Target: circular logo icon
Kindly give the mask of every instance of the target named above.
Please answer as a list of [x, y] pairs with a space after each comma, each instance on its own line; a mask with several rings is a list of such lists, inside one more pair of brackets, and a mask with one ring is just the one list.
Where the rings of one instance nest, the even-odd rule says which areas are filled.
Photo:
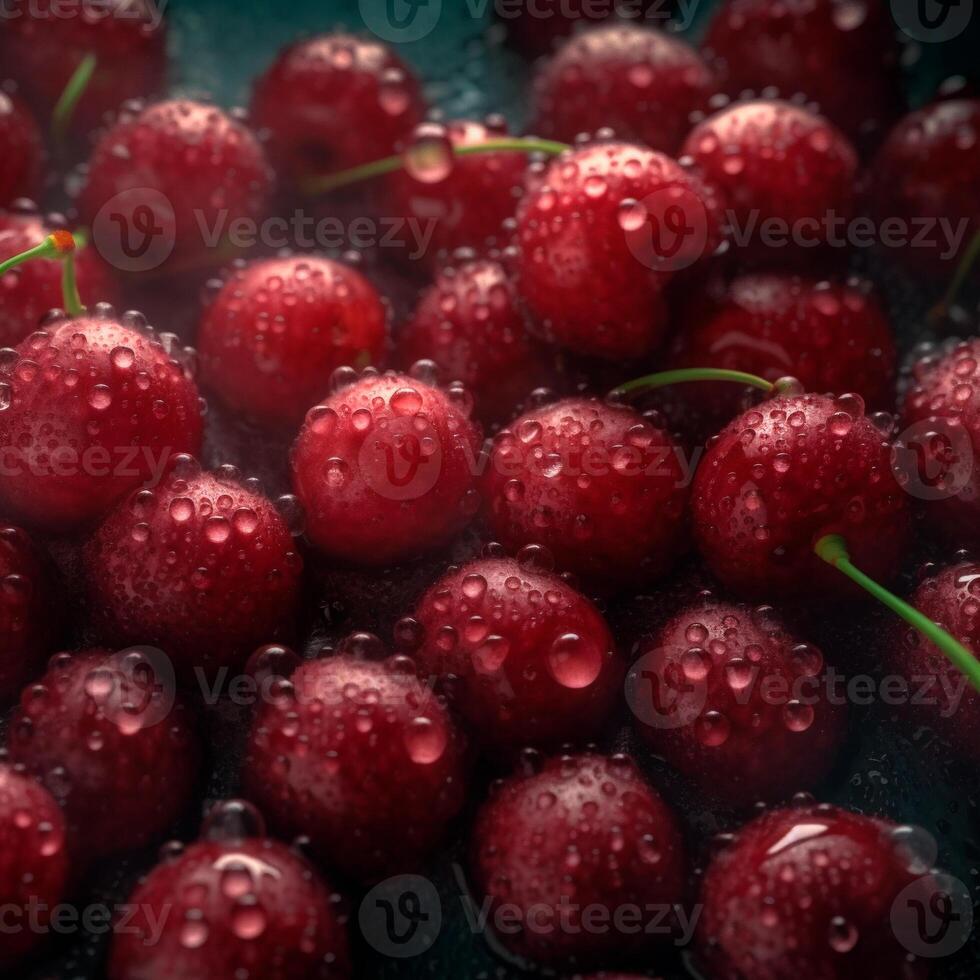
[[442, 445], [437, 431], [424, 416], [415, 414], [381, 420], [365, 437], [358, 454], [358, 466], [364, 482], [380, 496], [390, 500], [407, 501], [419, 499], [435, 487], [442, 467]]
[[641, 200], [627, 199], [620, 203], [618, 221], [625, 235], [628, 248], [634, 257], [647, 268], [657, 272], [673, 272], [687, 268], [703, 257], [708, 242], [708, 217], [703, 201], [691, 188], [678, 184], [657, 189]]
[[144, 730], [165, 722], [170, 718], [176, 699], [176, 679], [173, 663], [164, 651], [150, 646], [132, 646], [117, 652], [105, 667], [97, 667], [86, 677], [85, 691], [100, 707], [107, 717], [124, 732]]
[[[653, 728], [664, 730], [678, 729], [694, 723], [702, 713], [707, 697], [707, 670], [685, 669], [680, 661], [663, 649], [657, 648], [642, 655], [630, 668], [625, 683], [625, 694], [628, 705], [639, 721]], [[684, 656], [694, 653], [689, 650]]]
[[891, 0], [892, 15], [899, 28], [912, 39], [927, 43], [940, 43], [959, 36], [969, 26], [973, 13], [973, 0]]
[[900, 486], [911, 495], [919, 499], [931, 501], [946, 499], [959, 495], [968, 485], [973, 472], [974, 460], [972, 441], [969, 434], [958, 420], [937, 417], [917, 422], [903, 431], [896, 440], [892, 453], [892, 470]]
[[133, 188], [115, 195], [101, 207], [92, 224], [93, 243], [101, 256], [117, 269], [127, 272], [146, 272], [160, 267], [174, 251], [176, 232], [176, 217], [171, 202], [160, 192], [151, 188]]
[[939, 872], [922, 875], [903, 889], [893, 901], [890, 916], [892, 928], [897, 939], [913, 955], [924, 958], [940, 958], [953, 954], [965, 945], [972, 931], [973, 907], [969, 889], [960, 879]]
[[394, 43], [406, 43], [419, 40], [431, 33], [439, 21], [442, 10], [442, 0], [359, 0], [360, 13], [366, 27], [381, 39]]
[[418, 956], [428, 951], [438, 939], [442, 920], [442, 908], [439, 895], [433, 883], [424, 877], [413, 875], [400, 875], [385, 880], [370, 890], [364, 898], [359, 908], [358, 919], [361, 931], [367, 943], [380, 954], [394, 958], [408, 958]]

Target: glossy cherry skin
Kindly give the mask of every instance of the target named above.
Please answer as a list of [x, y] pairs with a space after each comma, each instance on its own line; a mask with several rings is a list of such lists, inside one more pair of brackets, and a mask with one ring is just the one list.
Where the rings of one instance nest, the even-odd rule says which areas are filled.
[[[36, 259], [10, 270], [0, 281], [0, 346], [13, 347], [39, 328], [43, 317], [50, 311], [63, 306], [62, 277], [63, 265], [59, 260]], [[41, 243], [55, 228], [37, 213], [31, 212], [0, 212], [0, 262], [13, 257]], [[118, 288], [109, 268], [94, 248], [84, 247], [75, 252], [76, 279], [82, 303], [90, 307], [99, 302], [117, 303]]]
[[733, 420], [708, 448], [699, 465], [692, 493], [694, 534], [702, 554], [714, 574], [731, 591], [748, 599], [790, 598], [857, 594], [844, 576], [817, 557], [812, 548], [822, 536], [836, 532], [846, 539], [854, 564], [877, 581], [889, 581], [896, 573], [909, 536], [909, 499], [893, 475], [891, 445], [865, 414], [858, 396], [786, 395], [770, 399]]
[[619, 139], [634, 141], [674, 156], [691, 127], [689, 117], [694, 110], [705, 109], [717, 86], [712, 72], [696, 50], [675, 36], [639, 25], [622, 23], [605, 25], [572, 37], [542, 66], [534, 82], [531, 130], [539, 135], [570, 142], [583, 132], [593, 134], [603, 128], [610, 128]]
[[796, 0], [788, 4], [775, 4], [762, 0], [728, 0], [717, 7], [704, 41], [705, 55], [719, 77], [722, 89], [734, 98], [748, 89], [757, 93], [773, 87], [783, 99], [802, 93], [854, 141], [867, 145], [899, 112], [901, 94], [895, 26], [884, 3], [849, 3], [844, 0]]
[[709, 597], [680, 610], [642, 646], [629, 678], [637, 697], [631, 700], [639, 731], [654, 751], [706, 795], [739, 806], [786, 800], [796, 792], [816, 787], [830, 770], [845, 736], [845, 711], [840, 692], [829, 691], [823, 677], [823, 656], [817, 648], [798, 641], [772, 609], [722, 601]]
[[259, 644], [290, 638], [295, 627], [303, 562], [284, 519], [269, 499], [219, 475], [200, 471], [193, 459], [181, 457], [158, 487], [136, 491], [112, 510], [84, 546], [84, 569], [92, 611], [101, 631], [120, 643], [153, 643], [170, 653], [184, 680], [200, 669], [209, 677], [219, 668], [241, 664]]
[[804, 267], [821, 248], [825, 253], [841, 234], [828, 226], [829, 220], [848, 221], [853, 214], [858, 157], [848, 139], [829, 120], [793, 103], [771, 99], [735, 103], [706, 118], [688, 134], [681, 153], [692, 158], [704, 177], [716, 185], [727, 200], [730, 218], [740, 229], [737, 237], [733, 231], [733, 255], [737, 260]]
[[17, 354], [0, 365], [0, 392], [10, 404], [0, 415], [0, 443], [5, 474], [0, 482], [0, 500], [7, 513], [24, 522], [49, 530], [72, 530], [100, 518], [126, 491], [159, 477], [159, 471], [172, 453], [198, 451], [203, 427], [200, 399], [180, 349], [128, 316], [119, 321], [108, 311], [96, 309], [94, 316], [54, 320], [42, 331], [28, 337], [15, 348]]
[[0, 88], [0, 207], [5, 207], [17, 199], [36, 197], [40, 189], [43, 152], [43, 143], [39, 128], [27, 106], [15, 95]]
[[435, 361], [444, 380], [461, 380], [474, 397], [474, 412], [486, 422], [498, 422], [512, 419], [515, 410], [541, 382], [542, 376], [549, 377], [546, 356], [542, 347], [530, 333], [511, 279], [504, 265], [494, 260], [475, 260], [443, 269], [421, 296], [412, 314], [398, 332], [398, 351], [401, 364], [405, 368], [422, 359]]
[[910, 491], [923, 500], [923, 511], [928, 521], [943, 530], [950, 540], [958, 546], [974, 547], [980, 544], [980, 476], [976, 463], [980, 447], [980, 339], [974, 338], [961, 342], [952, 342], [944, 349], [935, 350], [914, 362], [901, 409], [901, 443], [904, 448], [905, 469]]
[[316, 547], [329, 556], [361, 565], [380, 565], [417, 556], [447, 541], [470, 520], [479, 506], [474, 473], [480, 435], [468, 416], [468, 405], [458, 405], [441, 390], [406, 374], [367, 375], [334, 393], [309, 412], [290, 455], [294, 490], [305, 510], [307, 535]]
[[528, 746], [551, 748], [597, 735], [617, 703], [625, 671], [606, 622], [592, 603], [557, 576], [528, 568], [509, 558], [478, 558], [448, 572], [425, 593], [414, 612], [414, 622], [421, 626], [418, 645], [408, 651], [420, 666], [420, 674], [440, 677], [453, 695], [453, 702], [483, 746], [495, 752], [511, 752]]
[[[124, 112], [97, 142], [88, 163], [87, 176], [78, 205], [87, 223], [96, 222], [96, 241], [107, 259], [126, 269], [127, 249], [142, 231], [167, 267], [217, 264], [223, 252], [210, 237], [231, 234], [235, 221], [258, 222], [264, 217], [273, 188], [273, 174], [258, 138], [245, 126], [215, 106], [184, 99], [166, 101]], [[167, 256], [164, 243], [174, 246]], [[151, 224], [143, 215], [152, 213]], [[140, 176], [134, 188], [134, 173]]]
[[[902, 219], [907, 230], [906, 247], [886, 249], [886, 253], [918, 275], [940, 273], [947, 278], [963, 258], [972, 238], [980, 231], [980, 191], [974, 178], [980, 163], [980, 99], [952, 99], [931, 104], [904, 117], [889, 133], [874, 159], [870, 171], [869, 210], [879, 223], [889, 219]], [[937, 226], [938, 220], [947, 225], [947, 233]], [[951, 241], [952, 235], [960, 235], [958, 242]]]
[[[551, 758], [538, 774], [514, 776], [500, 783], [478, 813], [471, 841], [471, 858], [477, 895], [491, 899], [490, 926], [503, 905], [518, 911], [506, 919], [506, 931], [497, 930], [497, 939], [512, 952], [541, 965], [584, 964], [649, 948], [654, 939], [643, 930], [618, 928], [612, 912], [618, 908], [666, 909], [682, 901], [686, 871], [683, 841], [674, 815], [626, 756], [581, 755]], [[604, 928], [584, 927], [583, 918], [594, 905], [607, 911]]]
[[412, 663], [403, 657], [382, 662], [358, 660], [348, 653], [303, 663], [273, 697], [261, 704], [250, 733], [243, 775], [245, 790], [282, 835], [304, 834], [328, 865], [356, 878], [373, 879], [418, 869], [439, 842], [464, 802], [466, 776], [464, 738], [434, 692], [416, 677]]
[[[69, 870], [69, 858], [64, 815], [53, 797], [36, 781], [5, 764], [0, 766], [0, 895], [8, 911], [6, 926], [0, 939], [0, 966], [8, 970], [43, 939], [42, 934], [28, 927], [28, 913], [36, 906], [39, 926], [48, 926], [50, 912], [64, 897]], [[10, 916], [10, 909], [18, 910], [15, 919]]]
[[266, 980], [288, 980], [300, 976], [318, 980], [341, 980], [352, 975], [344, 918], [337, 907], [339, 898], [301, 856], [282, 843], [265, 837], [251, 837], [237, 841], [201, 840], [159, 863], [140, 883], [127, 901], [135, 910], [126, 930], [118, 930], [113, 940], [108, 971], [111, 980], [169, 980], [178, 976], [187, 980], [233, 980], [240, 976], [262, 977]]
[[97, 69], [71, 115], [71, 130], [76, 135], [88, 134], [125, 101], [155, 95], [163, 88], [167, 68], [165, 6], [151, 0], [106, 0], [97, 4], [51, 0], [34, 0], [13, 5], [21, 15], [6, 19], [0, 45], [5, 72], [18, 81], [38, 111], [39, 118], [48, 118], [80, 63], [90, 53], [97, 57]]
[[251, 106], [253, 124], [269, 134], [270, 154], [283, 177], [294, 182], [310, 176], [332, 173], [388, 156], [422, 119], [426, 108], [419, 83], [411, 71], [390, 48], [378, 42], [336, 32], [299, 41], [283, 50], [270, 68], [256, 81]]
[[660, 341], [666, 324], [662, 292], [667, 282], [679, 271], [712, 254], [720, 242], [721, 204], [714, 192], [690, 172], [660, 153], [626, 143], [600, 143], [573, 150], [552, 162], [533, 189], [522, 199], [517, 215], [515, 264], [519, 294], [544, 338], [578, 353], [619, 361], [649, 354]]
[[553, 553], [558, 570], [574, 572], [588, 582], [608, 589], [657, 577], [669, 568], [686, 539], [685, 513], [690, 474], [681, 463], [687, 463], [669, 435], [631, 408], [577, 397], [529, 411], [495, 436], [483, 482], [485, 517], [492, 537], [514, 551], [527, 544], [543, 544]]
[[202, 763], [202, 748], [193, 718], [186, 704], [175, 694], [172, 672], [166, 653], [148, 648], [133, 648], [112, 654], [102, 649], [58, 654], [51, 660], [47, 674], [23, 691], [8, 732], [9, 759], [42, 781], [65, 810], [73, 859], [87, 866], [113, 853], [141, 848], [164, 834], [184, 811], [192, 795]]
[[698, 931], [701, 960], [717, 980], [787, 980], [802, 976], [822, 980], [859, 976], [881, 980], [924, 978], [928, 970], [922, 961], [914, 962], [893, 929], [893, 905], [910, 885], [915, 891], [908, 896], [927, 898], [932, 890], [926, 865], [918, 868], [904, 841], [909, 830], [828, 805], [810, 805], [767, 812], [743, 827], [709, 865], [702, 887], [703, 912]]
[[328, 393], [331, 373], [340, 366], [379, 364], [385, 350], [387, 310], [375, 287], [359, 271], [338, 262], [313, 256], [297, 257], [259, 260], [232, 271], [203, 314], [197, 340], [204, 384], [218, 393], [229, 407], [264, 424], [280, 427], [300, 424], [307, 410]]

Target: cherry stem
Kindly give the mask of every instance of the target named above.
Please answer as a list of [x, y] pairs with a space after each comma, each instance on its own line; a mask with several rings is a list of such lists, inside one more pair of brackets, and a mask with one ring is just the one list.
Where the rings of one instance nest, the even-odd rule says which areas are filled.
[[624, 395], [648, 391], [679, 383], [710, 381], [724, 381], [748, 385], [769, 393], [781, 390], [779, 382], [773, 383], [753, 374], [733, 370], [714, 368], [689, 368], [659, 372], [638, 378], [619, 386], [613, 390], [612, 395]]
[[929, 316], [933, 323], [947, 314], [954, 304], [961, 289], [968, 278], [980, 254], [980, 231], [978, 231], [971, 240], [965, 252], [943, 297], [931, 310]]
[[53, 110], [51, 128], [52, 138], [56, 145], [63, 147], [74, 110], [87, 89], [97, 66], [97, 57], [90, 52], [81, 61], [66, 85]]
[[815, 553], [823, 560], [841, 572], [911, 625], [938, 648], [967, 678], [976, 690], [980, 691], [980, 661], [962, 644], [944, 629], [903, 600], [867, 576], [851, 562], [846, 541], [840, 534], [829, 534], [819, 539], [814, 546]]
[[75, 257], [74, 250], [63, 257], [62, 287], [63, 301], [65, 305], [65, 310], [71, 317], [76, 318], [82, 316], [85, 310], [81, 300], [77, 284]]
[[77, 287], [74, 257], [76, 242], [71, 233], [66, 230], [59, 230], [50, 234], [39, 244], [0, 263], [0, 276], [22, 264], [35, 259], [61, 260], [63, 264], [62, 288], [65, 311], [75, 318], [84, 312]]
[[[304, 184], [304, 189], [308, 195], [318, 195], [366, 180], [398, 171], [404, 167], [405, 155], [400, 154], [374, 161], [332, 174], [310, 178]], [[455, 156], [463, 156], [493, 152], [510, 152], [541, 153], [558, 156], [571, 148], [568, 144], [543, 139], [514, 137], [485, 140], [481, 143], [453, 146], [452, 151]]]

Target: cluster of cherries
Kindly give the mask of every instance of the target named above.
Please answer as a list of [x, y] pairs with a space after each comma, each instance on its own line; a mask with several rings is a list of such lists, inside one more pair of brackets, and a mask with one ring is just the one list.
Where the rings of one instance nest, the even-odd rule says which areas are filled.
[[[200, 797], [208, 743], [200, 683], [227, 696], [243, 676], [262, 693], [242, 732], [241, 801], [218, 802], [194, 844], [169, 844], [130, 898], [138, 917], [113, 938], [107, 968], [112, 980], [332, 978], [355, 976], [347, 902], [383, 878], [421, 870], [462, 820], [467, 823], [469, 887], [494, 908], [573, 909], [570, 928], [501, 932], [494, 945], [523, 965], [576, 973], [657, 963], [649, 934], [588, 929], [575, 916], [590, 908], [703, 906], [693, 949], [699, 968], [718, 980], [926, 976], [888, 922], [897, 895], [935, 882], [907, 827], [813, 801], [846, 742], [846, 709], [823, 695], [773, 704], [760, 678], [793, 684], [822, 676], [826, 655], [801, 636], [792, 613], [800, 601], [877, 596], [902, 616], [881, 653], [891, 674], [980, 679], [980, 565], [960, 556], [924, 577], [907, 604], [875, 583], [895, 580], [910, 554], [914, 517], [949, 548], [980, 543], [980, 479], [962, 460], [980, 453], [980, 337], [920, 351], [898, 391], [898, 355], [884, 306], [869, 283], [845, 278], [849, 253], [820, 238], [821, 216], [968, 220], [958, 255], [927, 247], [891, 250], [909, 274], [949, 283], [980, 228], [980, 100], [953, 95], [902, 117], [894, 32], [882, 3], [726, 1], [699, 52], [669, 32], [617, 19], [569, 34], [561, 17], [512, 23], [514, 41], [542, 58], [531, 94], [533, 137], [509, 136], [500, 119], [434, 121], [413, 72], [384, 44], [338, 33], [292, 44], [257, 81], [247, 115], [186, 99], [163, 99], [166, 30], [143, 0], [111, 0], [108, 16], [59, 17], [41, 0], [0, 32], [0, 62], [16, 83], [0, 91], [0, 677], [0, 700], [13, 707], [0, 774], [0, 902], [47, 907], [77, 896], [100, 861], [162, 841]], [[356, 261], [314, 253], [238, 256], [201, 236], [220, 219], [259, 221], [301, 201], [324, 214], [351, 208], [433, 222], [432, 251], [419, 263], [371, 251]], [[619, 597], [655, 589], [693, 546], [718, 588], [689, 594], [624, 650], [603, 613]], [[123, 274], [68, 227], [97, 228], [109, 207], [125, 229], [144, 215], [172, 247], [152, 274]], [[709, 854], [640, 767], [653, 755], [743, 826]], [[120, 304], [207, 283], [192, 332], [160, 333]], [[955, 712], [937, 704], [926, 720], [972, 761], [979, 757], [980, 695], [971, 689]], [[814, 248], [734, 240], [730, 227], [771, 219], [818, 227]], [[913, 507], [913, 472], [896, 464], [898, 429], [917, 431], [935, 499]], [[0, 963], [8, 970], [36, 950], [39, 934], [0, 934]], [[607, 752], [627, 698], [634, 712], [631, 754]], [[23, 198], [54, 200], [70, 166], [65, 215], [44, 216]], [[229, 444], [246, 464], [269, 457], [261, 483], [226, 462]], [[391, 281], [422, 291], [404, 310]], [[46, 142], [37, 120], [51, 118], [62, 139]]]

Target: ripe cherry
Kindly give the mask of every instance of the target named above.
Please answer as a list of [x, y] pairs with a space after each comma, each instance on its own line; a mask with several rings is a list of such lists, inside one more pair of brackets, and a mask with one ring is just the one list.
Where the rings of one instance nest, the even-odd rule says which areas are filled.
[[841, 702], [833, 698], [823, 679], [823, 656], [817, 648], [798, 641], [770, 607], [754, 608], [706, 596], [679, 611], [640, 648], [640, 656], [631, 671], [628, 689], [640, 732], [656, 753], [709, 796], [740, 806], [785, 800], [797, 791], [814, 788], [829, 773], [845, 734], [845, 711]]
[[[12, 347], [39, 328], [42, 318], [50, 311], [63, 305], [62, 268], [60, 261], [41, 259], [25, 263], [7, 272], [0, 281], [0, 347]], [[0, 261], [4, 261], [24, 252], [51, 234], [56, 226], [33, 209], [0, 213]], [[95, 248], [85, 247], [77, 251], [75, 259], [77, 284], [81, 300], [89, 306], [98, 302], [117, 303], [118, 289], [109, 269]]]
[[816, 249], [832, 246], [840, 232], [832, 233], [833, 222], [850, 220], [853, 209], [858, 158], [848, 139], [827, 119], [793, 103], [770, 99], [736, 103], [708, 117], [690, 132], [681, 151], [691, 157], [702, 173], [722, 191], [729, 206], [731, 219], [739, 228], [733, 235], [739, 259], [786, 265], [812, 261]]
[[17, 95], [0, 87], [0, 207], [6, 207], [19, 198], [35, 198], [40, 190], [43, 143], [39, 129], [30, 111]]
[[547, 368], [544, 350], [530, 335], [510, 277], [502, 263], [492, 260], [476, 260], [443, 269], [421, 296], [411, 316], [398, 332], [398, 347], [401, 365], [408, 366], [420, 360], [432, 360], [438, 365], [442, 377], [463, 382], [474, 397], [475, 411], [485, 422], [497, 422], [512, 419], [515, 407], [540, 385]]
[[[0, 939], [0, 966], [7, 970], [41, 941], [41, 930], [48, 927], [50, 914], [64, 896], [69, 869], [69, 863], [64, 816], [53, 797], [36, 782], [6, 765], [0, 765], [0, 892], [6, 911], [6, 924]], [[29, 928], [26, 919], [32, 909], [39, 915], [38, 929]], [[10, 915], [11, 910], [23, 917], [20, 921]]]
[[[339, 906], [340, 898], [296, 850], [265, 836], [260, 817], [246, 804], [228, 800], [214, 807], [202, 839], [182, 849], [169, 848], [167, 856], [142, 879], [127, 902], [134, 912], [125, 929], [118, 929], [113, 939], [108, 970], [109, 980], [165, 980], [177, 976], [190, 980], [231, 980], [240, 976], [261, 977], [265, 980], [288, 980], [300, 976], [318, 980], [340, 980], [351, 975], [345, 916]], [[236, 818], [248, 817], [254, 825], [241, 834], [229, 834], [222, 824], [228, 822], [222, 811]]]
[[507, 30], [508, 40], [529, 57], [551, 53], [558, 43], [579, 30], [590, 30], [600, 23], [613, 17], [661, 23], [669, 17], [669, 11], [656, 0], [617, 0], [613, 3], [568, 2], [568, 0], [537, 0], [533, 6], [523, 4], [512, 8], [505, 5], [497, 5], [496, 9]]
[[[497, 937], [511, 951], [541, 964], [583, 964], [648, 948], [653, 938], [642, 929], [620, 929], [612, 913], [619, 908], [669, 909], [683, 899], [686, 869], [683, 843], [675, 816], [625, 756], [608, 757], [589, 754], [550, 759], [538, 774], [515, 776], [501, 783], [477, 816], [471, 844], [475, 889], [491, 900], [490, 923], [502, 905], [516, 910]], [[600, 929], [593, 922], [583, 926], [588, 910], [599, 907], [608, 913]]]
[[557, 576], [528, 568], [508, 558], [479, 558], [450, 571], [427, 591], [416, 608], [413, 619], [402, 622], [403, 631], [413, 633], [411, 653], [424, 675], [440, 677], [451, 685], [455, 704], [482, 744], [495, 751], [510, 752], [528, 746], [551, 748], [598, 735], [618, 698], [624, 671], [607, 624], [592, 603]]
[[[937, 882], [913, 847], [918, 835], [911, 827], [899, 827], [825, 804], [770, 811], [745, 826], [709, 866], [702, 887], [703, 914], [699, 923], [700, 954], [711, 976], [749, 980], [783, 980], [796, 976], [828, 978], [859, 976], [883, 980], [899, 977], [923, 978], [925, 967], [911, 958], [899, 927], [904, 923], [914, 937], [913, 900], [929, 902]], [[904, 899], [910, 903], [894, 911]]]
[[133, 648], [115, 653], [99, 650], [56, 654], [40, 681], [24, 690], [8, 731], [8, 748], [11, 761], [40, 779], [65, 810], [72, 855], [88, 864], [113, 853], [142, 847], [164, 833], [182, 814], [195, 787], [201, 763], [201, 748], [195, 724], [186, 705], [174, 694], [172, 667], [164, 652], [150, 648]]
[[762, 91], [773, 87], [785, 99], [802, 93], [853, 140], [867, 145], [898, 112], [901, 93], [895, 27], [886, 7], [877, 3], [859, 4], [830, 0], [804, 0], [790, 4], [774, 4], [765, 0], [729, 0], [718, 6], [703, 43], [706, 57], [719, 76], [722, 89], [734, 98], [747, 90]]
[[916, 455], [910, 462], [911, 476], [918, 481], [917, 494], [923, 497], [926, 516], [946, 531], [951, 540], [972, 545], [980, 544], [980, 479], [975, 462], [980, 449], [980, 339], [975, 338], [962, 342], [954, 342], [924, 355], [913, 364], [901, 411], [902, 441], [907, 451]]
[[198, 451], [202, 430], [201, 403], [183, 354], [170, 337], [151, 333], [137, 314], [116, 318], [110, 307], [98, 306], [93, 314], [78, 319], [52, 318], [41, 332], [28, 336], [0, 366], [0, 434], [5, 470], [0, 486], [0, 500], [8, 513], [23, 521], [51, 530], [68, 530], [97, 519], [123, 494], [153, 477], [172, 453]]
[[419, 83], [412, 73], [392, 50], [380, 43], [340, 33], [317, 36], [288, 46], [255, 85], [251, 109], [253, 124], [269, 133], [270, 152], [281, 174], [292, 181], [346, 169], [390, 154], [421, 120], [426, 110]]
[[400, 374], [368, 374], [333, 393], [309, 412], [291, 453], [293, 485], [305, 512], [307, 537], [325, 554], [357, 564], [377, 565], [412, 558], [447, 541], [470, 520], [479, 506], [474, 476], [479, 437], [460, 390], [458, 399], [416, 378]]
[[441, 839], [462, 805], [465, 791], [464, 741], [440, 699], [416, 677], [411, 661], [399, 656], [382, 662], [356, 659], [350, 654], [345, 653], [304, 663], [258, 711], [249, 738], [244, 774], [245, 788], [281, 834], [304, 834], [328, 865], [361, 879], [415, 870]]
[[[258, 222], [265, 216], [274, 178], [261, 145], [249, 129], [217, 107], [189, 100], [171, 100], [123, 111], [113, 126], [100, 138], [91, 155], [79, 203], [85, 221], [95, 224], [95, 241], [105, 257], [121, 268], [129, 268], [131, 240], [139, 233], [150, 243], [140, 260], [157, 265], [214, 264], [222, 254], [208, 236], [228, 234], [237, 220]], [[135, 187], [133, 173], [140, 175]]]
[[[871, 166], [870, 175], [869, 207], [872, 215], [879, 223], [899, 219], [905, 223], [907, 247], [888, 250], [904, 265], [917, 273], [942, 271], [946, 274], [964, 255], [971, 240], [980, 230], [980, 193], [975, 176], [980, 160], [980, 99], [953, 99], [932, 104], [905, 116], [889, 133]], [[939, 221], [961, 236], [955, 244], [934, 228]], [[921, 235], [926, 226], [933, 230]]]
[[568, 152], [551, 163], [534, 189], [523, 198], [517, 214], [516, 267], [519, 293], [546, 338], [579, 353], [615, 360], [649, 355], [665, 329], [664, 286], [677, 271], [714, 252], [720, 241], [721, 206], [713, 191], [676, 162], [657, 152], [625, 143], [601, 143]]
[[543, 66], [535, 80], [533, 92], [534, 109], [530, 129], [540, 135], [571, 142], [581, 133], [593, 134], [608, 126], [620, 139], [634, 141], [664, 153], [675, 154], [690, 129], [689, 116], [696, 110], [705, 108], [717, 85], [712, 72], [694, 48], [675, 36], [634, 24], [609, 24], [571, 37]]
[[199, 667], [210, 677], [218, 668], [240, 664], [261, 643], [289, 638], [295, 627], [302, 561], [285, 520], [267, 498], [220, 474], [202, 472], [194, 460], [186, 456], [174, 459], [169, 472], [158, 488], [138, 490], [112, 510], [85, 546], [84, 567], [93, 613], [102, 631], [119, 642], [153, 643], [170, 653], [184, 679]]
[[260, 260], [234, 269], [203, 314], [198, 336], [203, 381], [233, 410], [275, 427], [301, 423], [306, 411], [329, 391], [331, 373], [341, 366], [378, 364], [385, 353], [387, 311], [374, 286], [357, 270], [333, 260], [310, 256]]
[[554, 555], [557, 567], [606, 589], [656, 577], [668, 569], [684, 543], [688, 479], [679, 450], [665, 431], [630, 408], [578, 397], [533, 409], [500, 432], [493, 443], [483, 483], [487, 522], [492, 536], [513, 551], [532, 543], [543, 545]]
[[0, 58], [7, 73], [21, 84], [42, 118], [48, 118], [76, 70], [87, 56], [95, 55], [97, 68], [72, 116], [72, 130], [83, 135], [98, 127], [105, 116], [128, 100], [152, 96], [162, 89], [166, 73], [166, 30], [162, 5], [149, 0], [103, 0], [98, 4], [52, 0], [33, 0], [28, 4], [16, 4], [18, 15], [6, 18], [0, 46]]
[[861, 397], [785, 394], [771, 399], [734, 419], [709, 446], [699, 466], [693, 487], [692, 504], [695, 538], [712, 572], [732, 591], [747, 598], [763, 599], [821, 594], [853, 594], [853, 588], [815, 555], [814, 544], [827, 534], [841, 534], [848, 543], [857, 566], [877, 580], [893, 578], [908, 540], [909, 502], [892, 472], [891, 447], [887, 438], [865, 414]]

